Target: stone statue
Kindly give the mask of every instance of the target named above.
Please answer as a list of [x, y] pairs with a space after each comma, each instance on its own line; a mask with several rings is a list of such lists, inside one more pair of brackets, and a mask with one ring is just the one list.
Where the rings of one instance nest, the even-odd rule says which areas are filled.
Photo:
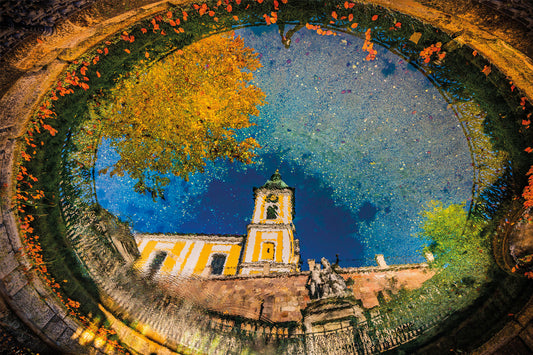
[[342, 297], [346, 296], [347, 287], [344, 279], [333, 270], [328, 260], [324, 257], [320, 260], [323, 267], [322, 271], [319, 265], [315, 265], [310, 274], [307, 283], [310, 293], [311, 299], [321, 299], [335, 297]]
[[320, 266], [316, 263], [310, 273], [307, 283], [308, 289], [309, 287], [310, 295], [311, 299], [317, 299], [321, 298], [323, 290], [322, 291], [323, 282], [322, 282]]

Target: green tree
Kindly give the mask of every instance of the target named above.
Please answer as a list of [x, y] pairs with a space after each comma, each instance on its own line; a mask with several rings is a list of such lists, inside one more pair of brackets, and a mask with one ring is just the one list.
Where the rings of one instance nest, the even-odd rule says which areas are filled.
[[449, 281], [459, 281], [466, 277], [480, 277], [484, 275], [490, 262], [489, 244], [482, 231], [487, 223], [475, 217], [469, 218], [464, 204], [452, 204], [446, 208], [440, 201], [431, 201], [421, 213], [423, 220], [418, 237], [428, 241], [429, 245], [424, 250], [433, 253], [435, 259], [431, 266], [442, 270], [440, 277]]
[[187, 180], [190, 173], [203, 172], [207, 160], [222, 158], [250, 164], [259, 145], [251, 136], [240, 141], [236, 137], [236, 130], [252, 126], [249, 115], [259, 115], [257, 106], [264, 104], [265, 95], [260, 88], [250, 84], [253, 77], [252, 72], [261, 67], [258, 56], [251, 48], [245, 47], [242, 39], [233, 35], [215, 35], [196, 42], [178, 51], [144, 71], [140, 71], [120, 81], [110, 93], [107, 105], [102, 105], [99, 114], [102, 119], [102, 138], [110, 139], [111, 145], [121, 157], [116, 164], [101, 171], [105, 173], [111, 168], [111, 174], [123, 175], [126, 171], [132, 178], [138, 179], [135, 189], [139, 192], [150, 192], [154, 198], [162, 195], [162, 189], [170, 180], [163, 175], [171, 173]]

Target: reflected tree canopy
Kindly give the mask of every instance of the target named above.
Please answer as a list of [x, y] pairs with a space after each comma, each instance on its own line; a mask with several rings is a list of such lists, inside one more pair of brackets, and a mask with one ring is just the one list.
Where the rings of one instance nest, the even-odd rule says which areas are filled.
[[105, 174], [111, 168], [111, 175], [128, 173], [133, 179], [138, 179], [135, 190], [142, 193], [151, 193], [153, 197], [162, 197], [162, 189], [170, 180], [163, 175], [171, 173], [187, 180], [190, 173], [202, 172], [207, 160], [222, 158], [250, 163], [255, 155], [253, 150], [260, 145], [251, 137], [240, 140], [236, 137], [236, 130], [251, 126], [249, 116], [260, 114], [256, 106], [264, 104], [265, 95], [261, 89], [248, 83], [254, 78], [252, 72], [261, 66], [258, 56], [251, 48], [245, 47], [242, 39], [233, 35], [217, 35], [202, 40], [175, 52], [146, 71], [138, 71], [120, 81], [102, 104], [98, 103], [93, 107], [100, 124], [102, 138], [110, 140], [112, 146], [121, 157], [113, 166], [99, 171]]
[[418, 236], [430, 244], [425, 250], [431, 252], [435, 258], [432, 266], [444, 270], [443, 275], [448, 281], [459, 280], [466, 277], [471, 278], [479, 278], [484, 274], [491, 261], [489, 255], [490, 251], [488, 238], [481, 232], [488, 222], [474, 216], [468, 217], [464, 204], [452, 204], [446, 207], [440, 201], [430, 201], [420, 214], [423, 219]]

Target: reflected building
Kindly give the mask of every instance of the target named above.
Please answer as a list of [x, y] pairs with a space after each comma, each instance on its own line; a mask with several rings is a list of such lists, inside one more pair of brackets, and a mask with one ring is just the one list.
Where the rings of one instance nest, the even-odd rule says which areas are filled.
[[273, 273], [294, 273], [300, 271], [300, 258], [299, 241], [295, 237], [295, 228], [293, 223], [294, 211], [294, 188], [289, 187], [282, 179], [280, 174], [278, 170], [260, 188], [254, 188], [254, 208], [251, 222], [248, 226], [246, 235], [165, 234], [136, 234], [135, 238], [141, 255], [134, 266], [149, 277], [170, 276], [193, 276], [214, 277], [240, 275], [263, 275]]

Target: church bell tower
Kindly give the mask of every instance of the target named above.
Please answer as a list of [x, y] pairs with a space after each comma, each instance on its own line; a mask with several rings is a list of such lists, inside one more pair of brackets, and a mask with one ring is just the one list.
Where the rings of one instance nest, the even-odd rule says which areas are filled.
[[251, 223], [247, 226], [247, 234], [239, 270], [239, 274], [258, 274], [273, 273], [300, 272], [299, 263], [300, 259], [299, 250], [299, 242], [294, 236], [295, 229], [293, 224], [294, 208], [294, 188], [289, 187], [281, 178], [278, 169], [263, 186], [254, 189], [254, 209]]

